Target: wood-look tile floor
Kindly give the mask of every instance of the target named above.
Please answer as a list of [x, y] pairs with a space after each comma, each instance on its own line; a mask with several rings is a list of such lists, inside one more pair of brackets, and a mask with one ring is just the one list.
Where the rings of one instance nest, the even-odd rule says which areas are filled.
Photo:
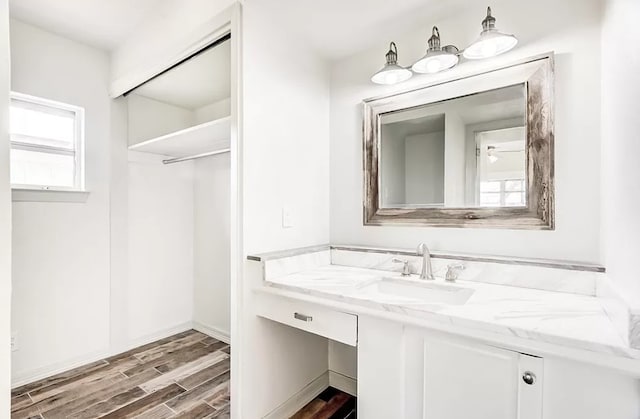
[[329, 387], [297, 413], [289, 419], [356, 419], [356, 398], [332, 387]]
[[228, 345], [194, 330], [190, 330], [94, 363], [83, 366], [12, 390], [12, 419], [27, 418], [49, 419], [64, 418], [131, 418], [152, 419], [175, 418], [230, 418], [229, 380], [230, 376], [230, 349]]

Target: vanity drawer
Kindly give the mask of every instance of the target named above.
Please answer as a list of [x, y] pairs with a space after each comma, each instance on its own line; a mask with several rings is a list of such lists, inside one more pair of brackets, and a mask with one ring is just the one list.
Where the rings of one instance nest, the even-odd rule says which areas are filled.
[[256, 296], [256, 315], [281, 323], [349, 345], [356, 346], [357, 340], [357, 316], [334, 310], [318, 305], [278, 296], [263, 294]]

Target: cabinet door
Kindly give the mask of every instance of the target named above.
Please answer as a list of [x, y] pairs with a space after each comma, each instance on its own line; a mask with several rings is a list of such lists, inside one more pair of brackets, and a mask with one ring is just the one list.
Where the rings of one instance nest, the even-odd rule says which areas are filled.
[[453, 339], [427, 336], [422, 332], [408, 332], [405, 341], [405, 409], [408, 418], [423, 419], [542, 419], [542, 389], [543, 359], [462, 339]]

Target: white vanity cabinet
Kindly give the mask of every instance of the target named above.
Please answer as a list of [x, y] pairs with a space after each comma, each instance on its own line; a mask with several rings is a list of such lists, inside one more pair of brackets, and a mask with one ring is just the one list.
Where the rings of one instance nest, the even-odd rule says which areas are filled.
[[358, 414], [367, 419], [399, 417], [409, 419], [542, 419], [542, 388], [544, 381], [544, 359], [474, 342], [469, 340], [444, 337], [432, 334], [425, 330], [404, 326], [396, 323], [361, 318], [358, 351]]
[[[288, 389], [284, 394], [275, 394], [278, 400], [289, 397], [293, 413], [314, 397], [308, 389], [321, 391], [327, 385], [338, 385], [331, 380], [341, 374], [354, 380], [349, 385], [357, 395], [358, 418], [368, 419], [640, 419], [640, 376], [634, 362], [620, 357], [603, 357], [597, 353], [569, 347], [533, 344], [530, 353], [525, 340], [516, 346], [498, 335], [488, 334], [486, 338], [472, 331], [470, 336], [453, 333], [429, 328], [430, 321], [416, 321], [387, 313], [378, 315], [350, 309], [343, 304], [330, 305], [283, 295], [270, 290], [257, 292], [252, 306], [257, 316], [309, 333], [279, 333], [279, 338], [270, 344], [269, 368], [273, 371], [288, 371], [279, 378]], [[357, 366], [353, 366], [353, 357], [333, 353], [316, 345], [325, 345], [327, 341], [310, 336], [310, 333], [357, 348]], [[286, 417], [277, 409], [274, 417]], [[278, 352], [288, 356], [272, 356]], [[346, 363], [350, 372], [344, 373]]]
[[436, 419], [464, 419], [472, 417], [478, 419], [542, 419], [543, 359], [491, 346], [430, 336], [417, 329], [406, 329], [404, 344], [405, 359], [405, 418]]
[[358, 321], [358, 417], [369, 419], [586, 419], [640, 419], [640, 381], [634, 373], [550, 355], [538, 357], [483, 343], [475, 339], [457, 336], [383, 319], [360, 315]]

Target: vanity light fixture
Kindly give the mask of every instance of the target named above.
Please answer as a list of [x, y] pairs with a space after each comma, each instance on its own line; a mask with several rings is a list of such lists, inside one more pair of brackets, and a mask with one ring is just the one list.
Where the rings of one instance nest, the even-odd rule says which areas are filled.
[[492, 16], [491, 8], [487, 7], [487, 17], [482, 21], [483, 30], [477, 40], [464, 50], [463, 54], [466, 59], [480, 59], [489, 58], [501, 54], [510, 50], [515, 47], [518, 41], [514, 35], [506, 34], [499, 31], [495, 26], [496, 19]]
[[432, 35], [428, 41], [428, 48], [426, 54], [412, 66], [412, 70], [417, 73], [425, 74], [426, 73], [431, 74], [446, 70], [455, 66], [459, 60], [458, 56], [459, 52], [458, 48], [452, 45], [447, 45], [441, 48], [440, 36], [438, 28], [435, 25], [432, 30]]
[[389, 85], [399, 83], [407, 80], [413, 76], [411, 71], [397, 64], [397, 48], [395, 43], [391, 41], [389, 51], [385, 54], [386, 62], [385, 66], [371, 77], [371, 81], [377, 84]]
[[500, 32], [495, 26], [496, 19], [492, 15], [491, 7], [487, 7], [487, 15], [482, 22], [483, 29], [477, 40], [462, 52], [454, 45], [441, 46], [440, 36], [438, 28], [434, 26], [432, 30], [432, 35], [429, 39], [427, 51], [425, 55], [412, 65], [411, 70], [397, 65], [397, 48], [394, 42], [390, 42], [390, 48], [386, 55], [386, 65], [371, 77], [372, 83], [390, 85], [405, 81], [411, 78], [414, 72], [421, 74], [433, 74], [453, 68], [459, 63], [460, 55], [471, 60], [490, 58], [506, 52], [514, 48], [518, 42], [517, 38], [513, 35]]

